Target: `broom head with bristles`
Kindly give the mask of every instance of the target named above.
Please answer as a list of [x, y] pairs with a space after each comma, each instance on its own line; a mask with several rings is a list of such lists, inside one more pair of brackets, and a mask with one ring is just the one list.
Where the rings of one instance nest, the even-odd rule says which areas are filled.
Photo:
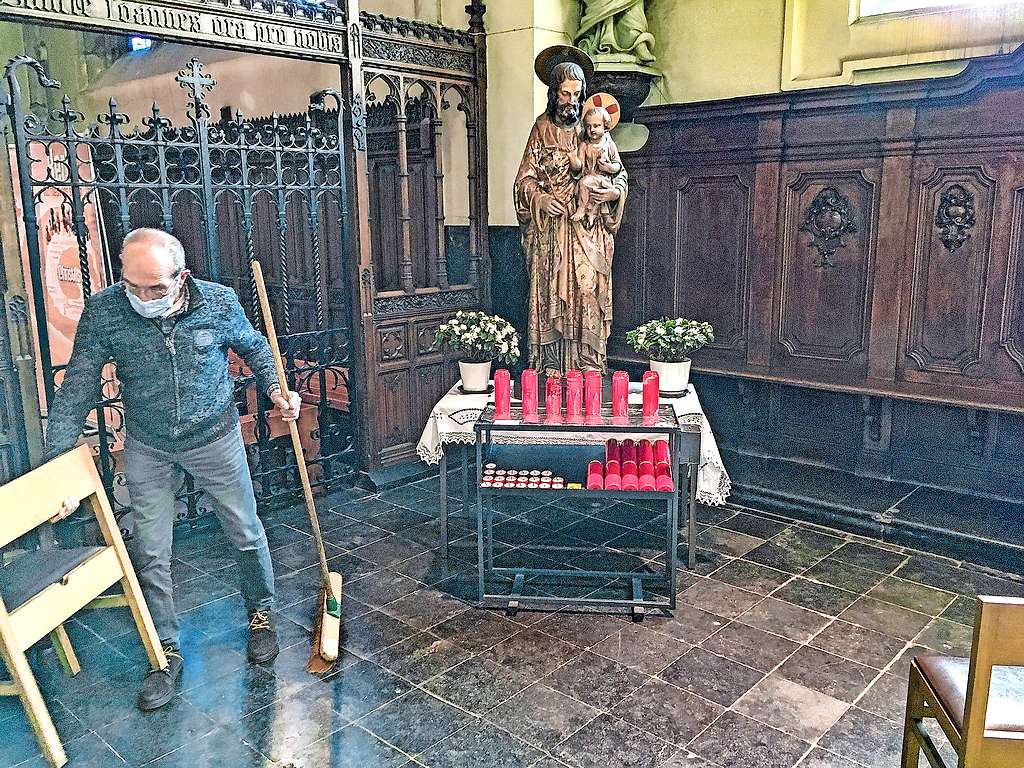
[[335, 572], [329, 572], [330, 590], [325, 583], [321, 589], [315, 625], [313, 631], [313, 643], [310, 656], [306, 667], [309, 672], [316, 674], [322, 674], [332, 670], [339, 656], [341, 621], [341, 601], [343, 582], [342, 576]]

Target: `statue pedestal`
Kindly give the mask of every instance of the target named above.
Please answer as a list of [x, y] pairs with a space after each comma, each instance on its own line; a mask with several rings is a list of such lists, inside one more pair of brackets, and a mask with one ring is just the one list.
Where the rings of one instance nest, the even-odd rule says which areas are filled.
[[610, 93], [619, 101], [623, 122], [631, 122], [636, 109], [648, 98], [653, 81], [663, 75], [657, 68], [639, 65], [633, 57], [604, 55], [593, 57], [596, 70], [592, 85], [588, 83], [588, 89], [591, 93], [604, 92]]

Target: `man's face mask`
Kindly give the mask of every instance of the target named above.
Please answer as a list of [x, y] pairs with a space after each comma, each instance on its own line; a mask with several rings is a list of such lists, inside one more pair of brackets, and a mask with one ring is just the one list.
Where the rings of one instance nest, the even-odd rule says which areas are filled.
[[143, 317], [152, 319], [166, 316], [177, 302], [184, 276], [177, 277], [165, 294], [161, 297], [146, 301], [142, 300], [125, 286], [125, 291], [132, 308]]

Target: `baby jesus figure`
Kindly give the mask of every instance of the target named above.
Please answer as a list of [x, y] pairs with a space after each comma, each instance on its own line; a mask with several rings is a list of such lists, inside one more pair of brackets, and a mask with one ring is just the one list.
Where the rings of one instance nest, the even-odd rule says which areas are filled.
[[583, 117], [583, 130], [577, 153], [569, 155], [570, 167], [574, 174], [583, 174], [577, 185], [577, 207], [570, 220], [577, 222], [583, 221], [588, 228], [592, 227], [602, 203], [590, 201], [594, 193], [613, 189], [611, 178], [622, 169], [617, 148], [608, 133], [611, 126], [611, 117], [604, 107], [594, 106], [587, 110]]

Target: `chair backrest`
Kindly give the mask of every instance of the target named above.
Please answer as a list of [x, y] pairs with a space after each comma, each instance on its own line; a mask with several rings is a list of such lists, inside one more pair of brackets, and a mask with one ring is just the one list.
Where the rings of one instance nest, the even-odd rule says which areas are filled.
[[[963, 741], [964, 747], [963, 765], [990, 768], [1019, 768], [1024, 765], [1024, 740], [1021, 733], [1005, 733], [986, 731], [986, 725], [993, 666], [1024, 667], [1024, 598], [993, 596], [980, 596], [978, 600], [965, 709]], [[1020, 706], [1024, 712], [1024, 699]]]
[[4, 546], [47, 521], [56, 514], [67, 497], [74, 497], [82, 501], [83, 505], [92, 512], [109, 511], [109, 504], [88, 445], [81, 445], [76, 448], [17, 478], [0, 487], [0, 546]]

